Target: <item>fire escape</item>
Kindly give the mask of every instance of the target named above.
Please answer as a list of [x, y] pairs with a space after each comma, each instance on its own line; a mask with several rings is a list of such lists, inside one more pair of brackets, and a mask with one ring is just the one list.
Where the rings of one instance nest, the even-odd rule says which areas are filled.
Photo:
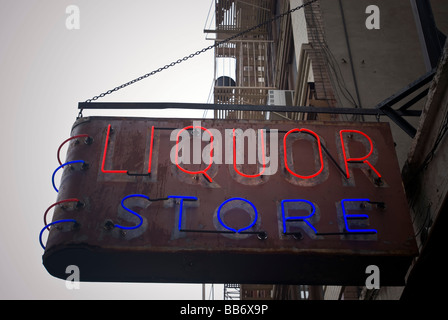
[[[267, 105], [268, 91], [274, 89], [273, 68], [274, 43], [270, 31], [272, 25], [265, 25], [255, 30], [229, 42], [222, 44], [215, 48], [214, 104], [253, 105]], [[272, 16], [273, 0], [247, 0], [243, 1], [233, 0], [215, 0], [214, 15], [209, 17], [205, 31], [207, 38], [218, 42], [267, 20]], [[215, 110], [214, 117], [218, 119], [265, 119], [265, 112], [261, 111], [225, 110]]]

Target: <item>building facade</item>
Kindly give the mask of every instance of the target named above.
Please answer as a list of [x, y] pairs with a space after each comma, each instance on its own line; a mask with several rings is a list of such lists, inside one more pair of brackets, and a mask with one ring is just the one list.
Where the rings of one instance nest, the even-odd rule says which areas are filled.
[[[323, 286], [295, 285], [240, 285], [240, 299], [398, 299], [417, 298], [423, 293], [431, 292], [433, 282], [424, 280], [424, 276], [429, 269], [433, 281], [442, 276], [440, 267], [435, 267], [441, 258], [440, 232], [447, 219], [441, 214], [448, 211], [447, 205], [448, 177], [445, 167], [448, 149], [446, 140], [448, 103], [446, 91], [448, 75], [446, 36], [448, 32], [448, 2], [441, 0], [319, 0], [308, 3], [301, 0], [214, 0], [214, 15], [208, 22], [205, 31], [207, 38], [218, 42], [299, 6], [304, 7], [218, 46], [215, 51], [214, 103], [236, 105], [272, 105], [270, 112], [231, 110], [216, 110], [214, 116], [218, 119], [300, 120], [341, 121], [385, 121], [390, 122], [414, 228], [420, 253], [409, 270], [406, 287], [385, 287], [369, 290], [364, 287]], [[353, 108], [354, 113], [334, 113], [276, 112], [275, 108], [280, 105], [325, 108]], [[376, 115], [368, 110], [379, 110]]]

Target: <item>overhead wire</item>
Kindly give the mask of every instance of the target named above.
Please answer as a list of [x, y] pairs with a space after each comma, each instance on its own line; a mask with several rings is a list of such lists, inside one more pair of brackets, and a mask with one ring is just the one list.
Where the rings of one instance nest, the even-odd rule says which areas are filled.
[[[318, 0], [311, 0], [305, 3], [269, 19], [245, 30], [231, 36], [223, 40], [219, 41], [215, 41], [214, 44], [197, 51], [196, 52], [179, 59], [168, 64], [127, 82], [112, 89], [106, 91], [85, 101], [87, 103], [89, 103], [126, 87], [156, 74], [162, 71], [181, 63], [210, 50], [218, 47], [233, 40], [253, 31], [259, 28], [270, 24], [275, 21], [284, 17], [317, 1]], [[79, 110], [78, 118], [82, 117], [83, 108]]]
[[[347, 48], [352, 76], [355, 89], [356, 95], [358, 102], [358, 108], [362, 108], [361, 104], [361, 100], [358, 85], [358, 83], [355, 70], [354, 69], [352, 53], [350, 42], [348, 34], [347, 26], [344, 12], [343, 5], [341, 0], [339, 0], [339, 6], [342, 19], [343, 26], [344, 32]], [[365, 117], [361, 116], [361, 120], [363, 121]]]
[[[329, 76], [332, 83], [337, 85], [341, 93], [355, 108], [359, 107], [350, 91], [348, 89], [343, 75], [339, 65], [333, 53], [329, 47], [327, 42], [326, 37], [322, 30], [318, 27], [318, 23], [315, 16], [315, 14], [312, 10], [310, 13], [311, 21], [313, 27], [309, 28], [308, 29], [312, 35], [313, 39], [318, 43], [323, 50], [322, 52], [322, 56], [325, 60], [330, 68], [333, 72], [329, 72]], [[334, 91], [335, 95], [339, 97], [338, 101], [341, 101], [339, 94], [337, 90]], [[341, 115], [346, 119], [344, 120], [349, 120], [347, 115]]]

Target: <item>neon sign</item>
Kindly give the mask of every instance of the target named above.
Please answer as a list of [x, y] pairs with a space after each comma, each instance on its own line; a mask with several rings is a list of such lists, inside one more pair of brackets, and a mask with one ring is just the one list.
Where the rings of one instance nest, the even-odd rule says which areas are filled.
[[[324, 168], [323, 154], [321, 141], [319, 135], [315, 132], [311, 130], [303, 128], [300, 129], [296, 128], [289, 131], [284, 135], [283, 144], [284, 165], [286, 170], [295, 177], [302, 179], [311, 179], [320, 175]], [[178, 169], [183, 172], [190, 175], [195, 175], [202, 174], [210, 183], [214, 181], [207, 173], [213, 163], [213, 154], [214, 150], [213, 145], [214, 137], [210, 130], [199, 125], [194, 125], [185, 127], [178, 131], [175, 146], [175, 164]], [[349, 226], [348, 220], [356, 218], [369, 218], [364, 214], [359, 214], [355, 215], [346, 213], [345, 202], [356, 202], [371, 201], [361, 199], [343, 200], [341, 201], [343, 213], [345, 232], [319, 233], [313, 225], [308, 220], [316, 213], [316, 208], [313, 203], [304, 199], [300, 200], [281, 200], [281, 208], [283, 223], [283, 233], [288, 235], [286, 224], [291, 221], [302, 221], [312, 229], [316, 235], [332, 235], [356, 233], [377, 233], [377, 230], [371, 229], [360, 229], [352, 230]], [[295, 173], [288, 165], [288, 156], [287, 137], [294, 133], [304, 133], [313, 137], [317, 143], [320, 167], [315, 173], [306, 176]], [[197, 129], [201, 130], [209, 134], [210, 147], [208, 165], [205, 169], [196, 171], [187, 170], [179, 164], [179, 138], [184, 131]], [[240, 233], [253, 227], [258, 217], [258, 211], [254, 204], [248, 200], [241, 197], [236, 197], [226, 200], [220, 204], [217, 210], [217, 217], [221, 226], [230, 231], [236, 233]], [[364, 133], [358, 130], [339, 130], [341, 146], [346, 170], [347, 179], [350, 178], [348, 167], [348, 162], [361, 162], [366, 164], [375, 171], [378, 177], [382, 177], [367, 159], [370, 158], [373, 152], [373, 144], [371, 138]], [[223, 221], [221, 217], [221, 209], [229, 202], [238, 200], [249, 203], [255, 214], [255, 218], [248, 226], [237, 229], [227, 226]], [[365, 137], [369, 143], [370, 148], [368, 154], [359, 158], [347, 158], [347, 152], [343, 137], [344, 133], [359, 134]], [[260, 136], [262, 159], [262, 170], [258, 174], [250, 175], [240, 172], [237, 168], [236, 153], [237, 155], [235, 129], [232, 130], [233, 153], [233, 168], [238, 175], [250, 179], [259, 177], [264, 174], [266, 167], [265, 147], [263, 130], [260, 130]], [[313, 211], [307, 216], [301, 217], [286, 217], [285, 203], [307, 203]], [[125, 226], [118, 224], [114, 224], [114, 227], [125, 230], [132, 230], [141, 227], [143, 220], [142, 216], [125, 206], [124, 202], [130, 198], [140, 197], [151, 201], [149, 196], [141, 194], [132, 194], [124, 197], [121, 201], [121, 206], [128, 212], [135, 216], [139, 219], [139, 223], [134, 226]], [[105, 166], [112, 127], [110, 123], [107, 127], [107, 132], [105, 140], [101, 166], [102, 173], [107, 174], [124, 174], [131, 175], [128, 170], [105, 170]], [[193, 201], [197, 201], [198, 197], [184, 196], [169, 196], [165, 199], [180, 199], [179, 226], [181, 232], [183, 200]], [[151, 129], [150, 150], [148, 162], [148, 175], [151, 174], [151, 167], [153, 152], [155, 125]], [[58, 192], [54, 182], [54, 178], [56, 173], [65, 166], [77, 163], [85, 164], [85, 160], [75, 160], [59, 166], [53, 174], [52, 180], [54, 189]], [[89, 136], [84, 134], [76, 137], [82, 137]], [[212, 231], [208, 230], [209, 233], [219, 231]], [[200, 230], [196, 232], [204, 232]]]
[[[194, 121], [190, 120], [90, 118], [75, 124], [68, 146], [66, 163], [59, 165], [52, 175], [52, 185], [58, 196], [57, 202], [47, 209], [39, 240], [47, 255], [61, 246], [107, 248], [107, 252], [135, 251], [136, 258], [142, 251], [161, 261], [174, 252], [183, 252], [187, 259], [213, 252], [240, 259], [245, 254], [255, 255], [262, 260], [275, 252], [284, 254], [286, 261], [302, 258], [302, 254], [319, 256], [321, 251], [332, 252], [338, 257], [350, 254], [359, 257], [360, 248], [369, 248], [361, 254], [370, 259], [369, 249], [375, 257], [390, 256], [390, 252], [405, 252], [406, 260], [415, 253], [411, 238], [412, 230], [388, 124], [372, 123], [357, 124], [343, 123], [240, 122], [210, 120]], [[204, 264], [212, 268], [224, 268], [225, 262], [219, 258]], [[53, 222], [48, 223], [46, 216], [54, 208]], [[206, 273], [203, 269], [196, 274], [202, 281]], [[291, 272], [273, 277], [293, 277]], [[170, 269], [151, 271], [162, 275]], [[86, 139], [89, 143], [76, 143], [76, 139]], [[56, 179], [59, 175], [62, 179], [58, 189]], [[120, 273], [131, 267], [121, 265]], [[49, 231], [45, 245], [45, 231]]]

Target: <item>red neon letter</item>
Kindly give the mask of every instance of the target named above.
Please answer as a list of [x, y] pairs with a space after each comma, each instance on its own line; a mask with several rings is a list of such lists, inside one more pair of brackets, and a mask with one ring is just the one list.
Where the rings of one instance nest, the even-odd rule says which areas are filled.
[[[108, 170], [104, 169], [107, 155], [107, 152], [110, 134], [111, 129], [111, 125], [109, 124], [108, 126], [107, 133], [104, 150], [103, 155], [101, 170], [104, 173], [128, 173], [128, 171], [126, 170]], [[153, 150], [154, 130], [154, 126], [152, 126], [151, 134], [150, 151], [149, 157], [148, 174], [151, 173], [152, 154]]]
[[[373, 144], [371, 139], [369, 136], [362, 132], [357, 130], [341, 130], [340, 133], [341, 144], [342, 148], [345, 166], [346, 170], [347, 178], [348, 180], [350, 177], [350, 175], [348, 167], [348, 163], [351, 162], [362, 162], [366, 164], [375, 172], [378, 177], [378, 178], [382, 178], [380, 174], [367, 159], [372, 155], [373, 151]], [[365, 156], [360, 158], [347, 158], [346, 153], [343, 137], [343, 132], [355, 133], [363, 135], [369, 142], [370, 144], [370, 149], [369, 153]]]
[[152, 159], [153, 149], [154, 133], [154, 126], [152, 126], [151, 133], [150, 151], [149, 155], [148, 168], [148, 174], [152, 173], [151, 172]]
[[[189, 174], [203, 174], [210, 183], [212, 182], [212, 178], [206, 173], [211, 167], [213, 162], [213, 136], [211, 132], [207, 129], [203, 127], [197, 126], [196, 127], [192, 126], [188, 126], [180, 130], [177, 135], [176, 145], [175, 162], [176, 166], [182, 171]], [[185, 130], [194, 129], [198, 128], [209, 133], [210, 137], [210, 159], [209, 164], [206, 169], [199, 171], [190, 171], [183, 168], [179, 165], [178, 160], [178, 149], [179, 139], [180, 133], [184, 131]]]
[[[317, 176], [323, 171], [324, 165], [322, 153], [322, 148], [319, 136], [314, 132], [310, 130], [306, 129], [292, 129], [285, 135], [283, 143], [284, 149], [284, 161], [285, 167], [288, 171], [290, 173], [295, 176], [299, 178], [306, 179], [311, 179]], [[289, 168], [287, 161], [287, 153], [286, 140], [289, 134], [293, 133], [296, 132], [304, 132], [308, 133], [312, 135], [316, 138], [318, 145], [319, 149], [319, 153], [321, 165], [320, 169], [315, 173], [311, 175], [307, 176], [303, 176], [295, 173]]]
[[105, 144], [105, 146], [103, 156], [101, 171], [104, 173], [127, 173], [127, 171], [123, 170], [106, 170], [104, 169], [108, 146], [110, 134], [111, 129], [111, 125], [109, 124], [108, 126], [106, 139]]
[[261, 143], [263, 162], [263, 168], [261, 172], [257, 174], [253, 175], [248, 175], [241, 172], [237, 169], [236, 162], [236, 144], [235, 129], [233, 129], [233, 166], [235, 171], [240, 175], [244, 177], [251, 178], [255, 178], [260, 176], [264, 173], [266, 168], [265, 157], [264, 138], [263, 134], [263, 130], [261, 130]]

